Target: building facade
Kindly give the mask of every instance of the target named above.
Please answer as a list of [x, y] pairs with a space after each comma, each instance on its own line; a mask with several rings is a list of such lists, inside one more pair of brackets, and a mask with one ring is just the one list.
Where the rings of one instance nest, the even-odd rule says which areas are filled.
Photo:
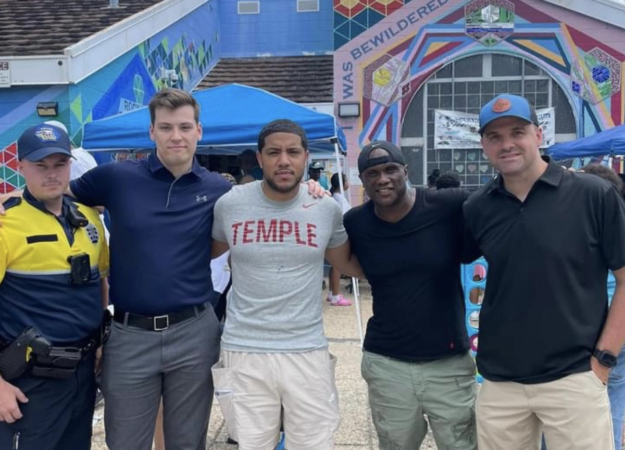
[[[360, 147], [371, 140], [382, 139], [392, 141], [400, 145], [408, 161], [410, 181], [422, 186], [433, 169], [453, 170], [459, 173], [465, 186], [473, 190], [493, 179], [494, 172], [475, 139], [475, 116], [483, 105], [500, 93], [512, 93], [524, 96], [542, 113], [541, 121], [548, 131], [548, 145], [589, 135], [624, 122], [625, 91], [622, 87], [625, 55], [625, 8], [607, 0], [591, 0], [561, 2], [539, 0], [334, 0], [334, 72], [336, 106], [356, 104], [360, 107], [359, 116], [339, 118], [348, 137], [350, 161], [353, 168]], [[357, 177], [352, 173], [351, 182], [358, 183]], [[553, 3], [570, 5], [566, 9]]]

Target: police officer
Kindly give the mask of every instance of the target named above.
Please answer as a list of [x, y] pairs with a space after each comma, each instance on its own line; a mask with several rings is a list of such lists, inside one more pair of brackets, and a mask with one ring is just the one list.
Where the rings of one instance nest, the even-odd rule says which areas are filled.
[[103, 288], [108, 267], [108, 250], [102, 225], [96, 211], [63, 197], [70, 178], [71, 149], [67, 133], [58, 127], [43, 124], [27, 129], [18, 140], [19, 169], [27, 184], [22, 198], [11, 198], [5, 202], [6, 216], [0, 229], [0, 397], [0, 449], [27, 450], [87, 450], [91, 448], [92, 421], [96, 388], [94, 375], [95, 351], [101, 340], [101, 324], [106, 301]]

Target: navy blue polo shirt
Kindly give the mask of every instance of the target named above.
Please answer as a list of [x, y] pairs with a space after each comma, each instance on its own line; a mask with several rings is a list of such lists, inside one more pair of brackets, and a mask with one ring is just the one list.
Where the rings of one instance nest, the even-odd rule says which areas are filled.
[[103, 206], [109, 211], [111, 222], [110, 255], [110, 300], [116, 307], [127, 312], [145, 315], [159, 315], [173, 312], [209, 301], [213, 304], [217, 299], [212, 287], [210, 267], [213, 211], [216, 200], [231, 188], [231, 184], [218, 174], [205, 170], [194, 160], [191, 171], [177, 179], [167, 170], [153, 152], [147, 160], [103, 164], [89, 171], [70, 185], [72, 192], [81, 203], [92, 206]]

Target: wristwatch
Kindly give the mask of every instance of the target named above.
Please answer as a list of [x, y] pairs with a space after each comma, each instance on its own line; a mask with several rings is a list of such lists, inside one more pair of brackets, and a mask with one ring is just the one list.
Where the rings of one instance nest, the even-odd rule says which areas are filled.
[[615, 367], [617, 363], [617, 357], [611, 353], [612, 352], [596, 349], [595, 348], [593, 355], [598, 361], [602, 365], [606, 367], [611, 368]]

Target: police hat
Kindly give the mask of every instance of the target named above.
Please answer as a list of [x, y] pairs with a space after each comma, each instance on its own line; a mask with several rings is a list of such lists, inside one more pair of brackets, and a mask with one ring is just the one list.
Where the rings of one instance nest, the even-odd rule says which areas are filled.
[[19, 161], [25, 159], [32, 162], [37, 162], [53, 154], [63, 154], [72, 157], [70, 140], [66, 132], [60, 128], [46, 123], [31, 127], [24, 131], [18, 140], [17, 144], [18, 156]]

